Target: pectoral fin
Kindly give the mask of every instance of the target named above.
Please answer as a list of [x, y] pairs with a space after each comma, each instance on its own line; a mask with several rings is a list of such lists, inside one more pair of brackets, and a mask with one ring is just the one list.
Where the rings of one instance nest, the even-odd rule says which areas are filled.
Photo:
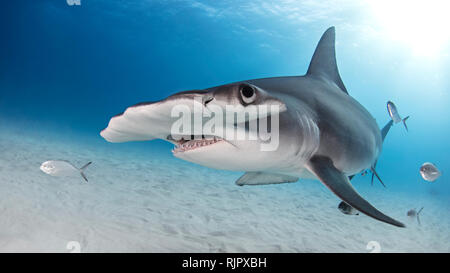
[[240, 186], [247, 185], [262, 185], [271, 184], [290, 183], [298, 181], [298, 177], [289, 176], [280, 174], [267, 173], [261, 172], [247, 172], [236, 181], [236, 184]]
[[393, 219], [379, 211], [359, 195], [350, 183], [348, 177], [334, 167], [332, 160], [327, 157], [319, 156], [314, 156], [308, 165], [309, 170], [317, 176], [321, 182], [325, 185], [342, 200], [359, 211], [369, 216], [381, 221], [400, 227], [405, 227], [404, 224]]

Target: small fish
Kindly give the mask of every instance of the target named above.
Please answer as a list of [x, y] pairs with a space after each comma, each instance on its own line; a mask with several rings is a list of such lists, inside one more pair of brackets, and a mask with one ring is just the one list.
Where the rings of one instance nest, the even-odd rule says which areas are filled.
[[61, 177], [72, 176], [76, 174], [80, 174], [85, 181], [88, 182], [88, 180], [84, 173], [85, 169], [93, 162], [89, 162], [80, 168], [78, 168], [73, 165], [69, 162], [64, 160], [51, 160], [43, 163], [40, 167], [41, 170], [45, 173], [52, 176], [59, 176]]
[[419, 225], [421, 225], [421, 224], [420, 220], [419, 215], [423, 209], [425, 207], [422, 207], [418, 212], [414, 209], [412, 209], [407, 212], [407, 216], [411, 217], [412, 218], [416, 217]]
[[343, 201], [338, 205], [338, 208], [342, 213], [350, 215], [359, 215], [359, 214], [358, 210], [357, 210]]
[[389, 115], [393, 121], [394, 123], [398, 123], [401, 121], [402, 121], [407, 131], [408, 131], [408, 128], [406, 124], [406, 120], [410, 117], [408, 116], [402, 119], [399, 114], [397, 109], [395, 105], [392, 101], [388, 101], [387, 104], [387, 108]]
[[425, 162], [420, 168], [420, 173], [424, 180], [428, 181], [433, 182], [438, 178], [441, 176], [441, 172], [439, 171], [435, 165], [429, 162]]

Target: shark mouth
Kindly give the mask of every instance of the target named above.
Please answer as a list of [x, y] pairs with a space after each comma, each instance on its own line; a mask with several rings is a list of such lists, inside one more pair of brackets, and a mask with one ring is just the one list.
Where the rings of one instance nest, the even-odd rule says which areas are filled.
[[173, 154], [194, 150], [202, 147], [209, 146], [225, 140], [221, 138], [214, 136], [209, 136], [205, 137], [203, 134], [201, 137], [194, 137], [194, 135], [191, 135], [190, 139], [181, 138], [180, 140], [174, 140], [170, 135], [166, 138], [175, 145], [174, 149], [172, 149], [172, 153], [175, 153]]

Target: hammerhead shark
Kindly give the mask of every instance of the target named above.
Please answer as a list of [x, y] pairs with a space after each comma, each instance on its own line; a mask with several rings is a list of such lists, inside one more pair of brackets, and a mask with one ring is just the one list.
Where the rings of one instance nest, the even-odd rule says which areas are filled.
[[[184, 91], [170, 96], [160, 101], [139, 103], [126, 109], [123, 113], [112, 117], [106, 129], [101, 131], [101, 136], [109, 142], [120, 142], [162, 139], [175, 144], [173, 154], [178, 158], [212, 168], [246, 172], [236, 181], [237, 185], [259, 185], [295, 182], [299, 179], [317, 179], [330, 189], [335, 195], [357, 210], [371, 217], [398, 227], [405, 227], [404, 224], [382, 213], [357, 193], [348, 179], [367, 169], [373, 170], [382, 150], [383, 140], [392, 125], [391, 121], [381, 131], [372, 115], [360, 103], [350, 96], [338, 72], [335, 51], [335, 28], [331, 27], [322, 35], [305, 76], [276, 77], [246, 80], [201, 90]], [[276, 133], [277, 143], [274, 149], [261, 149], [261, 145], [267, 144], [268, 139], [239, 139], [210, 131], [207, 135], [202, 129], [183, 136], [172, 133], [174, 126], [179, 120], [180, 115], [174, 114], [174, 108], [184, 104], [189, 111], [196, 107], [210, 114], [212, 109], [222, 109], [228, 116], [230, 112], [226, 106], [234, 106], [234, 112], [244, 112], [253, 107], [267, 107], [268, 111], [264, 111], [256, 119], [260, 121], [276, 121], [267, 128], [270, 133]], [[249, 131], [249, 122], [255, 119], [247, 117], [243, 120], [231, 122], [236, 130]], [[277, 106], [278, 111], [272, 110], [272, 106]], [[259, 124], [257, 131], [264, 128]]]

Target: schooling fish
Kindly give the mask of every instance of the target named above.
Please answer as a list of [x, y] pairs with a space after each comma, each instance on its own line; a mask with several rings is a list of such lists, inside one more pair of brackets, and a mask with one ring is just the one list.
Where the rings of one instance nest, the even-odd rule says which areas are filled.
[[419, 215], [423, 209], [425, 207], [422, 207], [418, 212], [414, 209], [412, 209], [407, 212], [407, 216], [411, 217], [412, 218], [416, 217], [419, 225], [421, 224], [420, 220]]
[[88, 182], [88, 180], [85, 175], [84, 173], [85, 169], [93, 162], [89, 162], [80, 168], [78, 168], [73, 165], [69, 162], [64, 160], [51, 160], [43, 163], [40, 167], [40, 168], [43, 172], [52, 176], [61, 176], [59, 177], [73, 176], [76, 174], [80, 174], [85, 181]]
[[394, 122], [394, 123], [398, 123], [401, 121], [402, 121], [407, 131], [408, 131], [408, 128], [406, 124], [406, 120], [410, 117], [408, 116], [403, 119], [401, 118], [395, 105], [392, 101], [388, 101], [387, 104], [387, 108], [389, 115]]
[[338, 209], [343, 213], [349, 215], [359, 215], [359, 212], [354, 208], [343, 201], [338, 205]]
[[441, 176], [441, 172], [439, 171], [435, 165], [429, 162], [425, 162], [420, 168], [420, 173], [424, 180], [428, 181], [433, 182], [438, 178]]

